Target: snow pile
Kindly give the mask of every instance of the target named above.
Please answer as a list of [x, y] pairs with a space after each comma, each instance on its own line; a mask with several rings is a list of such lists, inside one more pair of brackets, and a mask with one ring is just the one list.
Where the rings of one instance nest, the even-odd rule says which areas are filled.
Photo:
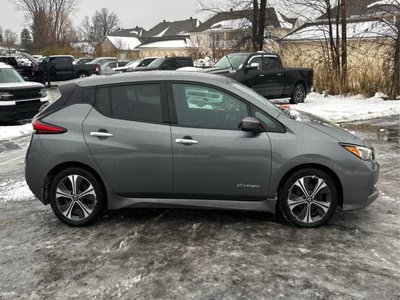
[[[363, 99], [359, 96], [347, 97], [334, 96], [324, 97], [323, 95], [315, 93], [310, 93], [307, 97], [305, 103], [294, 105], [288, 105], [295, 110], [308, 112], [319, 116], [334, 122], [344, 122], [364, 120], [396, 115], [400, 115], [400, 101], [390, 100], [386, 101], [378, 97], [374, 97], [367, 99]], [[271, 102], [282, 104], [285, 101], [279, 100], [272, 100]]]
[[16, 126], [0, 126], [0, 140], [10, 139], [22, 136], [31, 134], [33, 130], [32, 126], [33, 125], [29, 123], [29, 124], [20, 125]]
[[140, 40], [138, 38], [134, 37], [125, 37], [111, 36], [107, 36], [107, 38], [117, 49], [122, 50], [132, 50], [134, 49], [141, 44]]
[[191, 41], [191, 40], [187, 38], [185, 39], [169, 40], [154, 42], [146, 44], [141, 45], [139, 48], [181, 48], [194, 47], [194, 45]]
[[14, 182], [11, 180], [6, 180], [0, 184], [0, 202], [18, 201], [33, 200], [35, 197], [30, 190], [25, 181]]

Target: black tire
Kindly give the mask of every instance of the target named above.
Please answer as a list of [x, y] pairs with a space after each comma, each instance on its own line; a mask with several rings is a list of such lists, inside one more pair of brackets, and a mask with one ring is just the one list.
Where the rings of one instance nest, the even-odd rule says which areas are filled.
[[[279, 208], [287, 221], [295, 226], [305, 228], [313, 228], [318, 227], [326, 223], [331, 218], [337, 207], [338, 191], [336, 186], [331, 177], [322, 170], [311, 168], [302, 169], [292, 174], [286, 181], [280, 191], [279, 196]], [[311, 193], [317, 191], [314, 198]], [[304, 192], [308, 193], [304, 197]]]
[[78, 78], [84, 78], [88, 77], [88, 74], [84, 72], [82, 72], [78, 74]]
[[[64, 223], [73, 226], [87, 226], [96, 220], [102, 212], [106, 198], [105, 193], [99, 180], [90, 172], [85, 169], [77, 167], [73, 167], [62, 170], [54, 176], [50, 185], [50, 201], [51, 207], [55, 215]], [[72, 190], [72, 181], [75, 181], [77, 188], [75, 188], [76, 193], [72, 196], [72, 191], [69, 197], [64, 197], [64, 195], [68, 196], [70, 188]], [[81, 197], [80, 199], [79, 195], [83, 195], [87, 191], [91, 192]], [[67, 209], [63, 211], [60, 207], [65, 206]], [[77, 178], [76, 180], [72, 180], [69, 178]]]
[[306, 92], [305, 88], [303, 84], [296, 84], [294, 89], [290, 100], [290, 104], [293, 104], [304, 103], [306, 96]]

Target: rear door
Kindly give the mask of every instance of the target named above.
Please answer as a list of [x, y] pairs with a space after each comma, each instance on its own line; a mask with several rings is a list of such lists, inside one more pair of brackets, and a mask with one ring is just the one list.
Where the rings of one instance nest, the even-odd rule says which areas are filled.
[[50, 61], [50, 79], [53, 81], [60, 81], [69, 80], [74, 78], [73, 61], [72, 57], [51, 57], [49, 63]]
[[172, 195], [172, 155], [170, 126], [168, 120], [168, 105], [166, 99], [165, 84], [161, 82], [148, 82], [150, 83], [126, 84], [115, 86], [109, 86], [99, 87], [97, 93], [97, 100], [95, 105], [84, 122], [83, 129], [87, 145], [107, 182], [108, 182], [115, 194], [124, 197], [167, 197]]
[[268, 189], [271, 160], [271, 149], [269, 137], [266, 133], [254, 134], [240, 130], [239, 125], [242, 119], [250, 115], [249, 106], [246, 102], [225, 91], [215, 87], [191, 83], [178, 83], [171, 83], [169, 91], [174, 102], [171, 111], [177, 113], [172, 116], [176, 124], [172, 126], [173, 168], [174, 180], [173, 185], [174, 197], [179, 197], [199, 199], [235, 199], [239, 200], [265, 199]]
[[262, 59], [262, 74], [261, 76], [263, 84], [263, 90], [259, 93], [267, 97], [270, 96], [279, 97], [283, 95], [284, 87], [284, 71], [281, 63], [277, 56], [269, 55], [264, 55]]

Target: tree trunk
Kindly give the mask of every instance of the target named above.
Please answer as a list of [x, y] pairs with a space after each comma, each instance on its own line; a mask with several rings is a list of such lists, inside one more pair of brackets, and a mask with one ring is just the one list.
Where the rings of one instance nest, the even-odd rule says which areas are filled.
[[258, 44], [258, 50], [262, 51], [264, 47], [264, 36], [265, 32], [266, 16], [266, 8], [267, 0], [261, 0], [260, 3], [259, 15], [258, 30], [258, 34], [257, 38]]
[[392, 80], [392, 85], [391, 93], [390, 97], [394, 99], [395, 97], [400, 96], [400, 14], [396, 16], [395, 15], [396, 20], [397, 36], [395, 43], [394, 58], [394, 66]]
[[252, 25], [252, 42], [253, 50], [256, 51], [258, 50], [257, 44], [257, 39], [258, 29], [257, 31], [258, 23], [258, 19], [259, 11], [258, 0], [253, 0], [253, 6]]
[[347, 91], [347, 17], [346, 4], [346, 0], [341, 0], [341, 25], [342, 29], [341, 46], [341, 89], [342, 93], [346, 93]]

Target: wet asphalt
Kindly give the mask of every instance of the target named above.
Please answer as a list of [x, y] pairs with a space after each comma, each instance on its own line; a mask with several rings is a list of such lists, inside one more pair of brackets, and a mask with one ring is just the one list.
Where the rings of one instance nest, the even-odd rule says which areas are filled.
[[[305, 230], [292, 227], [271, 214], [250, 212], [156, 209], [127, 209], [105, 214], [95, 225], [85, 228], [74, 228], [61, 224], [55, 217], [49, 207], [45, 207], [22, 187], [24, 177], [23, 160], [29, 141], [27, 136], [0, 142], [0, 299], [228, 299], [400, 299], [400, 169], [399, 116], [342, 125], [366, 139], [374, 145], [381, 165], [381, 174], [378, 186], [382, 193], [378, 200], [364, 210], [345, 213], [338, 211], [328, 225], [322, 228]], [[3, 194], [19, 187], [25, 197], [8, 200]]]

